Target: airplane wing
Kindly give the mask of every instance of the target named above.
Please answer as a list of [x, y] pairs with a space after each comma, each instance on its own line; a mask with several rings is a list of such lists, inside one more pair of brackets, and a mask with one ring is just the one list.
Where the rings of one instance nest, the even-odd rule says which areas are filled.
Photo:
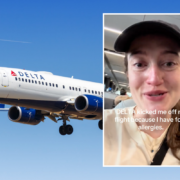
[[76, 97], [73, 97], [69, 98], [63, 101], [66, 101], [67, 105], [68, 104], [74, 105]]
[[69, 104], [74, 105], [75, 101], [75, 99], [72, 99], [65, 101]]
[[72, 134], [73, 130], [72, 126], [66, 124], [67, 121], [71, 121], [68, 119], [76, 119], [80, 120], [87, 119], [92, 120], [96, 119], [100, 119], [99, 124], [98, 124], [100, 129], [102, 129], [102, 97], [95, 96], [91, 95], [87, 95], [83, 94], [85, 95], [80, 95], [77, 97], [67, 97], [63, 99], [64, 105], [62, 110], [61, 108], [56, 112], [52, 112], [48, 110], [43, 110], [35, 108], [24, 107], [18, 106], [13, 106], [10, 108], [5, 108], [5, 104], [0, 104], [0, 110], [3, 111], [8, 111], [8, 116], [11, 121], [26, 124], [32, 125], [36, 125], [40, 123], [42, 121], [44, 122], [45, 117], [47, 117], [51, 120], [57, 123], [59, 121], [57, 120], [62, 120], [63, 124], [59, 129], [60, 134], [63, 135], [68, 134]]

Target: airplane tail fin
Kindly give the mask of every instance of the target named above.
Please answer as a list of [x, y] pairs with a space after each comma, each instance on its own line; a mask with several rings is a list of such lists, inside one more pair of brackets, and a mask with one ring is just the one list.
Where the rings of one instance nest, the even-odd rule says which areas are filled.
[[9, 109], [10, 108], [5, 108], [5, 104], [0, 104], [0, 111], [8, 111]]

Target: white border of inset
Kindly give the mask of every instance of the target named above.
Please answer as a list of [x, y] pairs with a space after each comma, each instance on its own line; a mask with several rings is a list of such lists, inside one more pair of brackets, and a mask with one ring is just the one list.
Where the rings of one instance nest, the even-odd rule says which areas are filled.
[[[144, 15], [142, 16], [151, 15], [169, 15], [167, 16], [179, 15], [180, 17], [180, 13], [103, 13], [103, 29], [102, 27], [103, 33], [102, 32], [103, 36], [103, 52], [102, 50], [103, 54], [103, 86], [104, 84], [104, 37], [105, 39], [104, 34], [105, 29], [104, 27], [105, 15]], [[104, 165], [104, 120], [103, 123], [103, 167], [180, 167], [180, 166], [174, 165], [168, 165], [158, 166], [142, 165], [111, 165], [107, 166], [109, 165]], [[103, 118], [104, 116], [104, 101], [105, 103], [104, 98], [104, 92], [103, 95]], [[117, 30], [118, 31], [114, 33], [121, 32]], [[108, 28], [110, 27], [105, 27]]]

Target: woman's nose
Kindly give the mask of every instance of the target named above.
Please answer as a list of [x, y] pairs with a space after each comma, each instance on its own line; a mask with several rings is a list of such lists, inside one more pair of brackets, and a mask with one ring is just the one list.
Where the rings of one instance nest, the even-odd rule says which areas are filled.
[[159, 65], [153, 64], [149, 67], [147, 75], [147, 79], [146, 82], [150, 85], [154, 86], [158, 86], [162, 84], [164, 80], [163, 79], [163, 74], [162, 70], [157, 66]]

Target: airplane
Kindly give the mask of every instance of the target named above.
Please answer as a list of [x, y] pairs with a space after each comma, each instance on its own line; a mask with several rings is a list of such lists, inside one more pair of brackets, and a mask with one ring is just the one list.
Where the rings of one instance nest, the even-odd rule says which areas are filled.
[[[0, 104], [0, 110], [8, 110], [8, 118], [14, 122], [32, 125], [37, 125], [47, 117], [56, 123], [60, 120], [62, 120], [62, 126], [59, 127], [59, 133], [62, 135], [69, 135], [73, 133], [73, 128], [70, 124], [66, 125], [66, 121], [70, 121], [69, 118], [81, 120], [86, 119], [91, 120], [95, 120], [99, 119], [98, 125], [101, 130], [102, 128], [103, 91], [103, 84], [91, 82], [86, 81], [77, 79], [53, 75], [53, 73], [44, 71], [33, 72], [33, 71], [12, 68], [0, 67]], [[10, 108], [5, 108], [5, 104], [12, 105]]]

